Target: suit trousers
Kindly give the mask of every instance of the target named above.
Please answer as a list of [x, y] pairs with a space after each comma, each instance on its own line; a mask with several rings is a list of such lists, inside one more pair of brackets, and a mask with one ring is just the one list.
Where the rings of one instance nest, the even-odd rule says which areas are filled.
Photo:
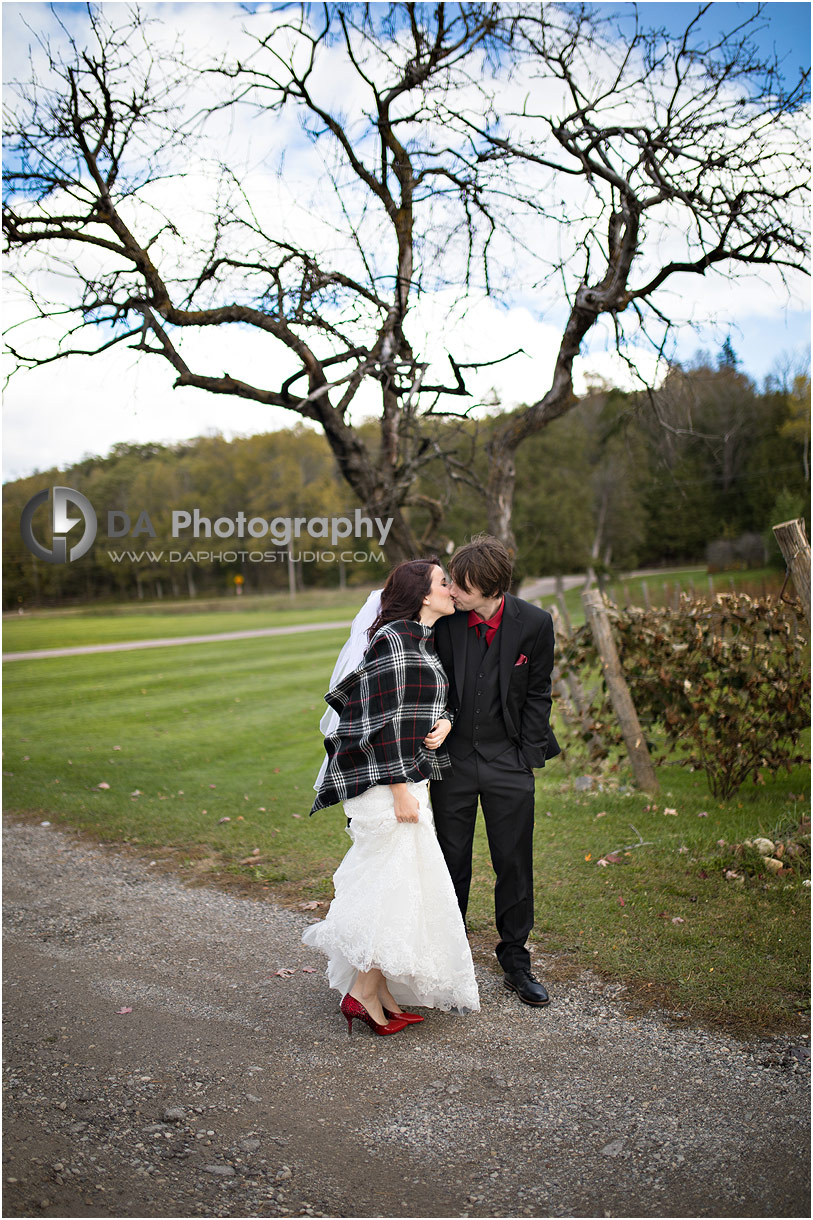
[[530, 968], [530, 956], [525, 945], [534, 921], [532, 848], [534, 817], [534, 774], [512, 745], [496, 758], [487, 760], [474, 751], [462, 758], [453, 757], [453, 770], [429, 785], [438, 839], [453, 883], [462, 915], [465, 920], [472, 874], [472, 847], [479, 799], [482, 806], [492, 864], [495, 874], [495, 921], [500, 940], [495, 952], [505, 972]]

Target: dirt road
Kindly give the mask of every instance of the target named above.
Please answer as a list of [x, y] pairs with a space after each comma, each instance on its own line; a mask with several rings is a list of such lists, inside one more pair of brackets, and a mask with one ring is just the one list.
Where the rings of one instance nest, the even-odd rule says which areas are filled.
[[786, 1038], [747, 1045], [655, 1015], [631, 1017], [617, 988], [605, 987], [587, 972], [576, 984], [557, 986], [549, 1009], [529, 1009], [505, 991], [490, 952], [475, 955], [483, 1012], [472, 1017], [430, 1012], [424, 1024], [384, 1040], [359, 1027], [351, 1040], [323, 977], [323, 962], [299, 941], [310, 915], [207, 888], [191, 889], [143, 860], [94, 846], [52, 827], [7, 823], [4, 830], [5, 918], [5, 1216], [411, 1216], [809, 1216], [809, 1043], [793, 1046]]

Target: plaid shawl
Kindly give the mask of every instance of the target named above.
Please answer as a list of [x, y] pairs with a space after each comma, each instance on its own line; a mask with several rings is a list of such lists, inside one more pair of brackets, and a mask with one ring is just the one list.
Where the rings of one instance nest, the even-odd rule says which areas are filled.
[[328, 760], [326, 772], [310, 813], [357, 796], [378, 783], [391, 784], [437, 778], [452, 765], [444, 746], [434, 752], [423, 745], [423, 740], [440, 717], [453, 718], [447, 708], [448, 680], [434, 649], [433, 628], [405, 618], [385, 625], [376, 632], [359, 667], [325, 695], [325, 701], [341, 715], [337, 731], [324, 739]]

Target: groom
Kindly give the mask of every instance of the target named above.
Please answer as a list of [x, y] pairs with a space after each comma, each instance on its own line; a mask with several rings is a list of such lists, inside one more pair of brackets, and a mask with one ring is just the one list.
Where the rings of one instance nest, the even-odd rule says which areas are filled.
[[436, 649], [450, 682], [449, 703], [455, 714], [453, 727], [445, 743], [452, 757], [453, 769], [430, 786], [437, 834], [465, 920], [472, 872], [472, 846], [479, 797], [482, 806], [492, 863], [495, 873], [495, 918], [500, 940], [495, 951], [505, 974], [504, 984], [527, 1004], [539, 1006], [549, 1003], [548, 991], [532, 976], [526, 941], [533, 924], [532, 840], [534, 819], [534, 769], [561, 751], [549, 727], [554, 641], [552, 619], [547, 612], [509, 594], [513, 566], [507, 550], [495, 537], [481, 536], [458, 549], [449, 561], [450, 589], [456, 608], [455, 614], [439, 621], [435, 630]]

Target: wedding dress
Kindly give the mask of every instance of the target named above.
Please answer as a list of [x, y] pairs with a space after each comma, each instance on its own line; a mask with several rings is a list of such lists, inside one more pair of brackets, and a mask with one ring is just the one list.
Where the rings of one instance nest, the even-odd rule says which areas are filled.
[[380, 784], [345, 802], [352, 845], [333, 877], [335, 896], [325, 920], [308, 927], [302, 941], [328, 955], [328, 984], [342, 995], [348, 993], [357, 970], [366, 971], [376, 966], [384, 973], [392, 996], [398, 1004], [479, 1012], [479, 997], [468, 940], [451, 881], [435, 832], [427, 781], [406, 785], [419, 804], [418, 823], [403, 823], [396, 820], [391, 788]]

